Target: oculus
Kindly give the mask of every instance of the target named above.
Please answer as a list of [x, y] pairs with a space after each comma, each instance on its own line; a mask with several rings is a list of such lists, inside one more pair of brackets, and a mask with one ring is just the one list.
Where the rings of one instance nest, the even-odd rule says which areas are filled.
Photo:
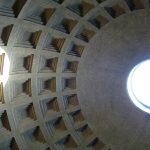
[[139, 108], [144, 111], [148, 113], [150, 113], [150, 60], [146, 60], [138, 64], [133, 68], [129, 74], [127, 81], [127, 88], [128, 94], [133, 103]]

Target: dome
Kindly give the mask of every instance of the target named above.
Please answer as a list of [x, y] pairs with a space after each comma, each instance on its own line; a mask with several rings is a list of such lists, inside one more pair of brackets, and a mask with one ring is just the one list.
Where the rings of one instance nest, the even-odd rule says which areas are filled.
[[150, 135], [149, 131], [150, 123], [149, 113], [143, 111], [134, 105], [128, 92], [127, 85], [128, 78], [134, 67], [146, 60], [150, 60], [150, 2], [143, 0], [0, 0], [0, 78], [0, 109], [1, 116], [0, 121], [0, 150], [94, 150], [149, 150], [150, 145], [149, 141]]

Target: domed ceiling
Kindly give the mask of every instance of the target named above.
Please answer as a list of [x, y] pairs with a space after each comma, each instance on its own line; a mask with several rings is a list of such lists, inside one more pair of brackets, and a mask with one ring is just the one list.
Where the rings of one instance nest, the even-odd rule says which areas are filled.
[[[150, 135], [149, 131], [150, 123], [150, 119], [149, 115], [135, 107], [129, 98], [127, 93], [126, 86], [127, 77], [134, 66], [140, 62], [150, 57], [150, 7], [150, 2], [147, 0], [0, 0], [0, 7], [0, 89], [0, 150], [94, 150], [149, 150], [150, 143], [149, 142]], [[9, 76], [5, 76], [5, 72], [9, 72]], [[8, 55], [9, 63], [7, 60]]]

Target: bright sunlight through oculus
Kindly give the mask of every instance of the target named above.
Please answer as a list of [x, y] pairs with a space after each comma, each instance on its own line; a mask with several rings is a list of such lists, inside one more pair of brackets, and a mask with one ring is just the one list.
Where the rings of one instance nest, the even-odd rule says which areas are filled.
[[150, 113], [150, 60], [147, 60], [140, 63], [133, 68], [130, 73], [127, 82], [127, 90], [130, 98], [137, 107], [146, 112]]
[[2, 69], [2, 73], [0, 75], [0, 83], [4, 83], [3, 84], [4, 87], [9, 77], [9, 69], [10, 65], [8, 56], [4, 50], [0, 47], [0, 54], [2, 57], [2, 55], [5, 57], [1, 58], [0, 56], [1, 60], [0, 60], [3, 66], [0, 66], [4, 69]]

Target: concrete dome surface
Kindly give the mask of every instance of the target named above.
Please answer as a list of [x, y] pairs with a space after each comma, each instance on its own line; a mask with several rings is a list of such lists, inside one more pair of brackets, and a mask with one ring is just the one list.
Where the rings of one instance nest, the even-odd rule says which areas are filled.
[[[85, 150], [149, 150], [150, 143], [149, 142], [150, 135], [149, 131], [150, 125], [150, 119], [149, 114], [142, 111], [133, 104], [128, 96], [126, 84], [128, 76], [133, 67], [142, 61], [150, 58], [150, 2], [147, 0], [0, 0], [0, 48], [2, 51], [0, 54], [0, 75], [5, 79], [0, 81], [0, 150]], [[5, 71], [10, 74], [4, 77]]]

